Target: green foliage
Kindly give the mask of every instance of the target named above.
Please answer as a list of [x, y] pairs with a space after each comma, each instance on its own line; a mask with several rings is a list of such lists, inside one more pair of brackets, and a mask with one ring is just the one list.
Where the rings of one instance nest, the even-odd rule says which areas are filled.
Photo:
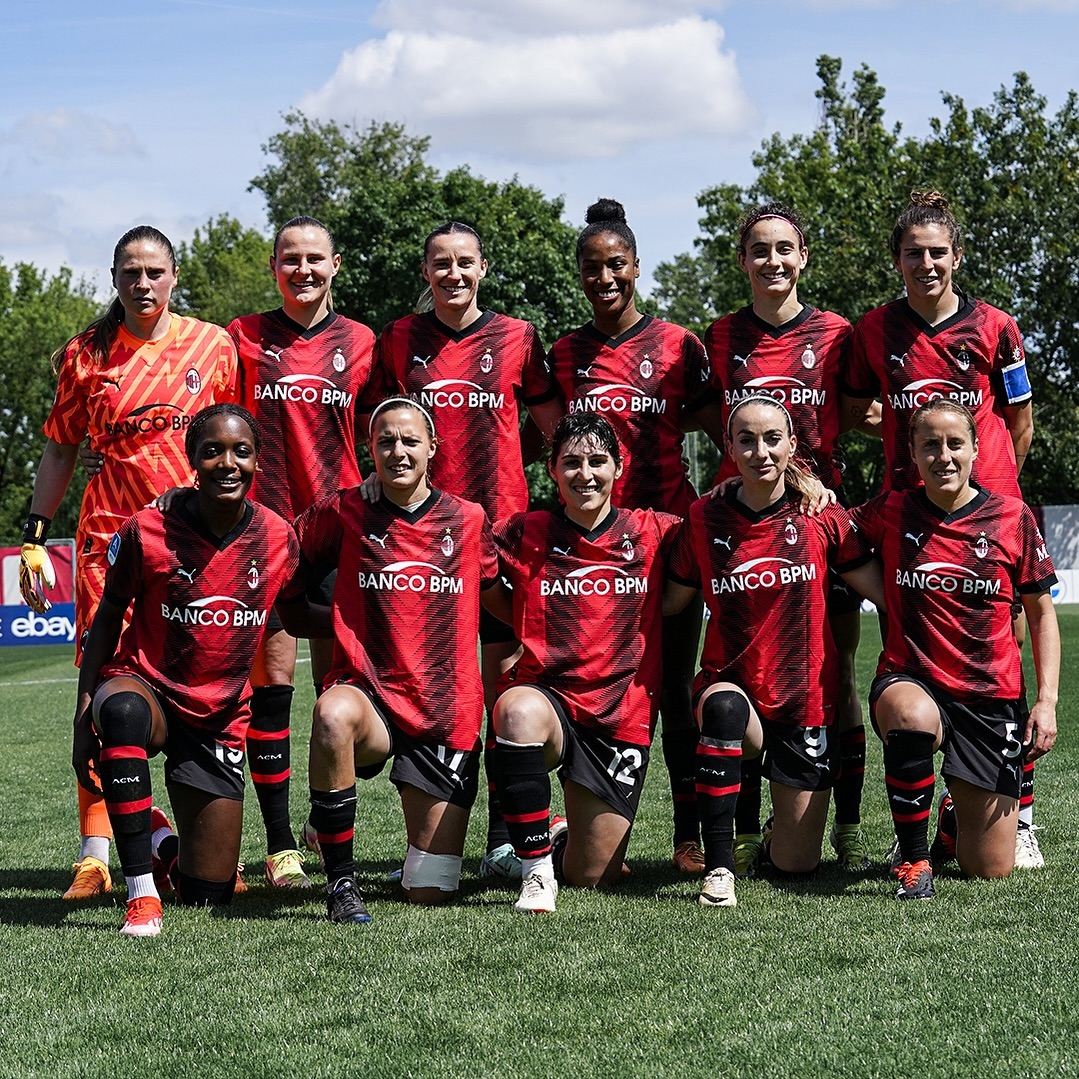
[[256, 230], [244, 228], [240, 222], [226, 215], [220, 215], [216, 220], [210, 219], [202, 230], [196, 229], [190, 244], [180, 243], [176, 250], [179, 272], [178, 287], [173, 291], [172, 309], [179, 313], [224, 326], [240, 315], [274, 309], [280, 306], [280, 296], [268, 265], [273, 243]]
[[[1070, 252], [1079, 229], [1079, 103], [1074, 92], [1055, 116], [1047, 115], [1045, 99], [1035, 93], [1026, 74], [1016, 74], [1012, 88], [1000, 88], [988, 107], [969, 110], [960, 97], [944, 94], [947, 118], [930, 120], [930, 134], [924, 139], [905, 138], [884, 120], [884, 92], [874, 72], [864, 65], [853, 73], [851, 87], [840, 81], [841, 60], [823, 55], [818, 61], [820, 117], [812, 134], [768, 138], [753, 158], [757, 178], [747, 187], [725, 184], [704, 191], [698, 199], [703, 214], [696, 255], [684, 254], [656, 269], [657, 295], [665, 316], [694, 328], [749, 302], [748, 284], [736, 265], [737, 222], [748, 205], [774, 198], [792, 205], [804, 218], [810, 257], [799, 291], [807, 302], [854, 319], [903, 292], [887, 246], [891, 230], [912, 189], [938, 189], [950, 199], [965, 230], [964, 257], [956, 282], [972, 293], [1015, 315], [1025, 336], [1035, 397], [1036, 441], [1021, 480], [1026, 497], [1035, 504], [1079, 500], [1079, 392], [1074, 374], [1079, 370], [1079, 270]], [[847, 441], [849, 494], [857, 500], [876, 492], [881, 466], [880, 445], [853, 435]]]
[[[41, 429], [51, 405], [56, 384], [50, 361], [53, 352], [86, 326], [99, 313], [90, 286], [83, 281], [73, 285], [68, 268], [51, 276], [24, 262], [11, 269], [0, 262], [0, 536], [5, 544], [17, 542], [29, 507], [37, 465], [45, 444]], [[54, 537], [73, 536], [85, 478], [77, 474], [50, 531]]]
[[[661, 753], [653, 755], [627, 859], [633, 873], [611, 893], [563, 888], [555, 916], [523, 919], [511, 910], [514, 894], [476, 878], [486, 821], [483, 795], [471, 816], [461, 900], [440, 910], [408, 907], [384, 874], [400, 863], [406, 844], [398, 797], [385, 775], [360, 784], [356, 842], [361, 881], [375, 920], [367, 927], [334, 926], [324, 919], [323, 877], [312, 867], [317, 891], [291, 896], [271, 893], [261, 880], [264, 837], [254, 796], [244, 806], [248, 891], [226, 912], [185, 909], [166, 899], [164, 932], [157, 940], [131, 941], [117, 934], [125, 893], [119, 878], [110, 896], [83, 904], [60, 900], [77, 837], [69, 757], [74, 687], [70, 648], [5, 648], [0, 736], [6, 778], [1, 798], [4, 890], [0, 896], [0, 1028], [6, 1040], [0, 1075], [331, 1075], [347, 1070], [371, 1076], [729, 1075], [736, 1076], [1066, 1076], [1079, 1072], [1079, 953], [1073, 920], [1079, 896], [1079, 666], [1063, 664], [1059, 744], [1039, 767], [1037, 811], [1048, 869], [992, 882], [964, 881], [953, 871], [940, 874], [933, 902], [899, 904], [881, 857], [891, 837], [878, 742], [870, 733], [863, 818], [876, 866], [864, 875], [845, 874], [826, 850], [820, 873], [807, 881], [739, 881], [737, 909], [705, 911], [695, 903], [697, 881], [679, 877], [669, 864], [671, 801]], [[313, 690], [298, 677], [293, 726], [293, 822], [306, 814], [306, 743]], [[878, 645], [875, 619], [867, 615], [858, 659], [863, 698]], [[1079, 649], [1079, 607], [1059, 608], [1066, 656]], [[155, 798], [165, 800], [160, 757], [152, 762]]]
[[364, 129], [312, 120], [297, 112], [285, 114], [286, 129], [269, 140], [264, 149], [274, 160], [250, 184], [265, 195], [270, 222], [275, 228], [294, 215], [312, 214], [331, 228], [342, 256], [342, 267], [333, 287], [336, 308], [379, 331], [388, 321], [412, 310], [424, 283], [420, 275], [424, 239], [433, 228], [447, 220], [460, 220], [476, 228], [483, 239], [490, 269], [481, 289], [482, 306], [534, 322], [545, 344], [588, 318], [571, 259], [575, 230], [561, 219], [563, 203], [513, 179], [500, 184], [487, 182], [461, 167], [442, 175], [425, 161], [430, 139], [408, 135], [402, 124], [372, 123]]

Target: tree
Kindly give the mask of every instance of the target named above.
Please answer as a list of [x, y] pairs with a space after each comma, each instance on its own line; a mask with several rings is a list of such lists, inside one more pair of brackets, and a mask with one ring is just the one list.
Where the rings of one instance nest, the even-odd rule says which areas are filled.
[[[809, 302], [852, 319], [902, 293], [886, 244], [895, 220], [912, 188], [938, 188], [952, 200], [967, 234], [960, 285], [1015, 315], [1026, 338], [1036, 405], [1035, 446], [1021, 480], [1030, 502], [1075, 501], [1079, 496], [1079, 390], [1074, 383], [1077, 360], [1074, 328], [1079, 321], [1079, 275], [1070, 254], [1079, 221], [1079, 113], [1074, 93], [1055, 117], [1046, 116], [1046, 100], [1035, 94], [1026, 75], [1017, 73], [1012, 90], [1001, 88], [989, 107], [969, 112], [960, 98], [944, 94], [947, 119], [932, 119], [927, 139], [902, 138], [900, 126], [887, 127], [883, 107], [885, 92], [869, 67], [854, 72], [852, 90], [840, 81], [841, 60], [823, 55], [818, 61], [820, 120], [812, 134], [768, 138], [752, 159], [758, 175], [748, 188], [725, 184], [704, 191], [698, 199], [703, 213], [696, 255], [683, 255], [656, 270], [661, 310], [691, 326], [709, 322], [713, 312], [732, 311], [748, 302], [748, 286], [734, 263], [738, 219], [746, 206], [772, 197], [793, 205], [805, 220], [810, 259], [799, 293]], [[852, 499], [862, 499], [878, 490], [881, 464], [880, 445], [853, 435], [847, 442], [850, 464], [846, 482]]]
[[[17, 542], [29, 507], [36, 470], [45, 443], [41, 428], [50, 408], [57, 383], [49, 360], [55, 350], [95, 318], [100, 311], [87, 282], [72, 285], [70, 270], [64, 269], [50, 277], [30, 264], [18, 263], [12, 271], [0, 261], [0, 528], [7, 544]], [[52, 536], [73, 536], [85, 480], [79, 469], [51, 529]]]
[[285, 115], [286, 130], [272, 137], [263, 149], [275, 159], [250, 184], [265, 195], [269, 219], [275, 228], [297, 214], [315, 215], [331, 229], [342, 255], [342, 267], [334, 286], [335, 307], [379, 331], [385, 323], [411, 310], [424, 284], [420, 276], [423, 241], [432, 228], [447, 220], [460, 220], [475, 227], [483, 239], [491, 271], [480, 292], [485, 306], [534, 322], [545, 342], [588, 318], [572, 259], [575, 230], [562, 220], [563, 203], [513, 179], [498, 185], [472, 175], [464, 165], [442, 175], [425, 161], [430, 139], [409, 135], [401, 124], [373, 123], [364, 128], [315, 121], [295, 112]]
[[196, 229], [190, 244], [180, 243], [176, 251], [179, 270], [178, 286], [173, 293], [172, 307], [177, 312], [224, 326], [240, 315], [274, 309], [280, 305], [280, 297], [268, 265], [273, 243], [255, 229], [245, 229], [238, 220], [222, 214], [215, 220], [209, 220], [202, 230]]

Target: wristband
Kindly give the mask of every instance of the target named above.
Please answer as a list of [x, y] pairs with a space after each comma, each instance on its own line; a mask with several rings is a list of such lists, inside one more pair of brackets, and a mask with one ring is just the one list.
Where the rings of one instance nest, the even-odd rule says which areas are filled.
[[22, 543], [27, 544], [44, 545], [47, 539], [51, 522], [50, 518], [31, 512], [23, 526]]

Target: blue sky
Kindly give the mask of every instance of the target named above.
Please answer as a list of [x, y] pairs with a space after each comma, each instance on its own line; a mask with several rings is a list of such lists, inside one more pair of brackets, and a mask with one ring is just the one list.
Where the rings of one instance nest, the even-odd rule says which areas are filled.
[[623, 200], [639, 241], [645, 283], [652, 265], [690, 248], [697, 233], [697, 192], [718, 182], [747, 182], [753, 175], [749, 156], [770, 133], [808, 132], [817, 118], [815, 58], [823, 52], [842, 57], [847, 77], [862, 62], [876, 70], [886, 91], [886, 115], [912, 133], [925, 133], [930, 116], [943, 114], [942, 90], [982, 105], [1019, 70], [1026, 70], [1054, 112], [1079, 82], [1079, 0], [906, 0], [784, 0], [704, 4], [679, 0], [460, 0], [450, 7], [421, 0], [327, 1], [299, 10], [279, 0], [162, 0], [141, 9], [107, 2], [59, 0], [49, 5], [18, 5], [6, 13], [0, 31], [6, 89], [0, 99], [0, 258], [8, 265], [27, 260], [51, 270], [67, 264], [105, 290], [113, 243], [133, 223], [154, 223], [178, 242], [219, 212], [264, 229], [264, 204], [246, 185], [264, 167], [263, 143], [282, 127], [281, 113], [298, 106], [317, 117], [365, 124], [372, 119], [404, 121], [412, 133], [432, 135], [431, 162], [443, 170], [463, 163], [491, 180], [514, 176], [566, 201], [566, 219], [579, 225], [588, 202], [603, 194]]

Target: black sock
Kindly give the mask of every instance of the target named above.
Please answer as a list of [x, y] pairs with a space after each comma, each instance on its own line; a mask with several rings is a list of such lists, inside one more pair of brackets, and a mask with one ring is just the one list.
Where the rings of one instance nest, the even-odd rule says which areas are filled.
[[685, 841], [700, 841], [700, 819], [696, 796], [698, 731], [695, 726], [689, 729], [663, 730], [661, 736], [662, 753], [668, 772], [673, 804], [673, 841], [674, 847]]
[[273, 685], [254, 688], [252, 699], [252, 718], [248, 733], [248, 757], [251, 775], [267, 835], [267, 854], [297, 848], [289, 819], [290, 755], [290, 710], [294, 690], [292, 686]]
[[762, 785], [764, 758], [763, 753], [754, 758], [742, 759], [741, 767], [740, 790], [737, 800], [735, 812], [735, 834], [757, 834], [761, 833], [760, 811], [762, 796]]
[[497, 755], [496, 773], [505, 822], [510, 839], [518, 856], [522, 858], [537, 858], [550, 853], [550, 813], [551, 787], [543, 745], [521, 745], [497, 740], [494, 751]]
[[839, 733], [838, 737], [839, 765], [833, 789], [836, 824], [851, 825], [860, 823], [860, 809], [864, 780], [866, 749], [865, 729], [862, 724]]
[[932, 809], [935, 780], [933, 761], [934, 734], [903, 729], [890, 731], [884, 746], [884, 771], [889, 803], [903, 861], [912, 863], [929, 859], [928, 838], [928, 824]]
[[509, 832], [504, 819], [495, 776], [497, 767], [497, 755], [495, 751], [495, 736], [490, 717], [488, 717], [485, 735], [484, 753], [483, 758], [488, 790], [488, 818], [486, 852], [511, 842]]
[[132, 877], [151, 873], [152, 866], [150, 821], [152, 802], [148, 748], [151, 731], [151, 715], [149, 703], [140, 694], [133, 692], [117, 692], [106, 698], [99, 709], [98, 723], [102, 747], [99, 763], [101, 784], [121, 866], [125, 876]]
[[749, 706], [745, 697], [735, 691], [718, 691], [708, 695], [701, 708], [701, 732], [696, 750], [697, 772], [695, 793], [700, 816], [706, 872], [721, 867], [734, 870], [733, 847], [735, 812], [740, 786], [742, 758], [742, 743], [749, 719]]
[[348, 788], [336, 791], [321, 791], [310, 788], [311, 811], [309, 820], [318, 837], [329, 888], [341, 878], [355, 875], [353, 844], [357, 797], [355, 784]]

